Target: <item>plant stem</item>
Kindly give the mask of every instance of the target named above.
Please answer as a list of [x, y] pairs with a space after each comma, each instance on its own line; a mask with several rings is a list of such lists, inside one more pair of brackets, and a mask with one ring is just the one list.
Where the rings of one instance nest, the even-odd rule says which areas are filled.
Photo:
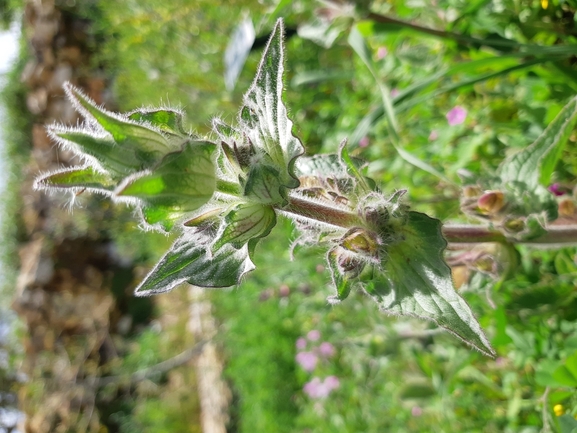
[[326, 205], [317, 200], [308, 199], [305, 197], [289, 194], [289, 204], [281, 208], [278, 208], [279, 211], [299, 217], [335, 227], [347, 229], [359, 225], [361, 221], [357, 214], [336, 205]]
[[[521, 241], [509, 238], [504, 234], [487, 226], [464, 224], [448, 224], [442, 226], [442, 232], [448, 243], [470, 243], [503, 242], [532, 245], [551, 246], [559, 244], [577, 244], [577, 224], [549, 225], [545, 234], [535, 239], [525, 241]], [[291, 193], [289, 197], [289, 202], [286, 206], [277, 208], [278, 211], [300, 218], [314, 221], [317, 223], [332, 226], [336, 228], [349, 229], [363, 224], [360, 217], [354, 212], [330, 203], [326, 203]]]
[[472, 243], [495, 242], [506, 242], [507, 238], [501, 233], [490, 229], [489, 227], [476, 225], [447, 224], [449, 225], [443, 225], [442, 230], [443, 235], [449, 243]]
[[369, 13], [367, 18], [378, 23], [391, 25], [410, 29], [415, 31], [421, 33], [444, 39], [454, 40], [460, 44], [472, 47], [488, 46], [503, 52], [507, 52], [517, 50], [525, 52], [535, 55], [542, 54], [569, 54], [575, 52], [575, 48], [566, 46], [554, 47], [543, 46], [532, 44], [524, 44], [513, 40], [505, 39], [481, 39], [464, 35], [457, 33], [437, 30], [389, 17], [374, 13]]
[[448, 242], [453, 243], [472, 243], [495, 242], [508, 242], [532, 245], [540, 245], [544, 246], [548, 245], [565, 244], [577, 244], [577, 225], [573, 224], [567, 225], [551, 225], [547, 227], [547, 232], [543, 235], [535, 239], [524, 241], [519, 241], [508, 239], [505, 235], [486, 226], [472, 225], [449, 224], [443, 226], [442, 231]]

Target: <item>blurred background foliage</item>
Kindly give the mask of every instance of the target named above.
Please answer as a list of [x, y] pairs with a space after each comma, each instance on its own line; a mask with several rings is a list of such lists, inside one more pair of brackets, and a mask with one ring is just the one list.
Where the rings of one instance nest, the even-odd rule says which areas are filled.
[[[377, 0], [348, 4], [343, 1], [255, 0], [214, 1], [94, 0], [77, 6], [91, 22], [94, 65], [110, 80], [114, 98], [123, 112], [142, 106], [179, 106], [187, 113], [188, 127], [205, 134], [215, 114], [233, 123], [244, 91], [248, 89], [263, 47], [255, 42], [233, 91], [225, 89], [223, 54], [237, 25], [249, 17], [255, 25], [257, 40], [265, 39], [277, 17], [284, 17], [288, 30], [285, 98], [298, 135], [310, 154], [336, 151], [341, 140], [348, 136], [353, 154], [369, 161], [368, 169], [386, 193], [407, 187], [412, 208], [429, 212], [445, 221], [463, 220], [458, 211], [459, 170], [491, 174], [506, 155], [531, 143], [577, 91], [576, 0]], [[505, 280], [477, 271], [458, 289], [471, 305], [499, 355], [494, 361], [477, 354], [449, 336], [420, 322], [385, 317], [360, 293], [337, 306], [328, 306], [329, 279], [319, 250], [295, 251], [295, 261], [290, 260], [291, 227], [282, 222], [258, 249], [256, 269], [238, 289], [210, 292], [221, 327], [217, 338], [225, 354], [226, 377], [233, 392], [230, 432], [383, 432], [570, 432], [577, 427], [577, 272], [575, 247], [549, 251], [521, 248], [521, 263]], [[175, 395], [194, 400], [193, 390], [151, 397], [143, 391], [127, 412], [114, 421], [121, 431], [194, 431], [174, 405]], [[149, 329], [135, 337], [133, 354], [119, 368], [130, 371], [158, 361], [142, 355], [187, 331], [174, 326], [160, 336]], [[393, 147], [376, 79], [391, 99], [404, 149], [444, 176], [438, 177], [407, 162]], [[125, 222], [114, 231], [123, 253], [147, 261], [163, 252], [151, 241], [141, 250], [135, 227]], [[577, 171], [576, 137], [574, 133], [555, 174], [555, 181], [573, 190]], [[351, 28], [358, 30], [370, 54], [374, 76], [348, 42]], [[330, 376], [339, 384], [330, 389], [319, 387]], [[322, 343], [331, 344], [333, 353], [321, 354]], [[446, 116], [457, 108], [460, 120]]]

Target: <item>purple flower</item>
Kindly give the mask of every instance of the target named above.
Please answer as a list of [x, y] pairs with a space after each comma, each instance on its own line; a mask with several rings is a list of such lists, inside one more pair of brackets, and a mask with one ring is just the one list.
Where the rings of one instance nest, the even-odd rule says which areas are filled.
[[460, 106], [456, 106], [448, 112], [446, 116], [448, 122], [450, 126], [453, 126], [461, 124], [465, 121], [467, 114], [467, 110]]
[[307, 343], [306, 339], [301, 337], [302, 338], [298, 338], [296, 342], [296, 348], [299, 350], [304, 350], [306, 347]]
[[366, 147], [369, 145], [369, 138], [367, 136], [363, 136], [359, 141], [359, 147], [365, 148]]
[[565, 194], [566, 192], [562, 186], [558, 183], [554, 183], [548, 187], [548, 190], [556, 196], [561, 196]]
[[423, 412], [422, 408], [418, 406], [414, 406], [411, 411], [412, 416], [417, 417], [421, 416], [423, 413]]
[[312, 352], [299, 352], [295, 358], [298, 364], [306, 371], [311, 372], [315, 369], [318, 359], [316, 355]]
[[436, 130], [432, 130], [430, 133], [429, 138], [428, 136], [429, 141], [433, 141], [437, 139], [438, 137], [438, 132]]
[[340, 383], [339, 379], [336, 376], [332, 375], [325, 378], [324, 383], [325, 387], [330, 391], [331, 391], [340, 387]]
[[320, 339], [321, 335], [320, 331], [316, 330], [312, 330], [308, 332], [307, 336], [308, 340], [313, 341], [317, 341]]
[[309, 397], [314, 398], [319, 398], [322, 391], [323, 385], [319, 377], [314, 377], [313, 379], [308, 382], [303, 386], [303, 390]]
[[383, 46], [382, 46], [378, 48], [376, 58], [377, 56], [377, 60], [381, 60], [387, 56], [388, 52], [387, 48]]
[[400, 90], [397, 88], [393, 88], [390, 92], [390, 96], [393, 98], [397, 97], [400, 93]]
[[332, 391], [340, 386], [340, 382], [338, 378], [334, 376], [328, 376], [323, 382], [319, 377], [315, 377], [304, 385], [303, 390], [310, 398], [319, 399], [326, 398]]
[[331, 343], [327, 342], [322, 342], [319, 347], [319, 352], [321, 356], [326, 357], [332, 357], [335, 353], [335, 349], [333, 345]]

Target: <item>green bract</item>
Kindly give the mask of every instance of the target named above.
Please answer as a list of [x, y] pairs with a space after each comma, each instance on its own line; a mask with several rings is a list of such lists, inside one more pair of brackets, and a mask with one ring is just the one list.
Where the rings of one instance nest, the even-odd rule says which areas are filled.
[[301, 234], [295, 244], [319, 244], [327, 247], [327, 261], [337, 293], [328, 302], [336, 303], [344, 300], [355, 287], [369, 294], [383, 311], [391, 314], [415, 316], [433, 321], [490, 357], [494, 352], [467, 304], [454, 290], [449, 269], [442, 257], [446, 242], [441, 233], [440, 222], [423, 214], [411, 211], [403, 201], [404, 189], [386, 196], [362, 173], [363, 162], [350, 156], [343, 141], [338, 155], [302, 156], [304, 149], [299, 139], [294, 136], [282, 95], [284, 64], [283, 23], [279, 20], [265, 49], [254, 81], [244, 98], [237, 125], [227, 125], [219, 119], [213, 120], [213, 132], [218, 141], [193, 136], [183, 129], [181, 112], [170, 110], [140, 110], [124, 115], [111, 113], [97, 106], [72, 85], [66, 85], [67, 94], [86, 122], [79, 128], [54, 127], [49, 131], [59, 144], [71, 149], [84, 159], [86, 165], [40, 176], [35, 183], [37, 188], [73, 190], [87, 189], [111, 196], [115, 201], [132, 203], [138, 208], [146, 226], [161, 231], [176, 230], [180, 236], [136, 290], [136, 295], [143, 296], [165, 292], [185, 282], [203, 287], [224, 287], [238, 284], [241, 278], [254, 267], [251, 257], [258, 241], [270, 233], [280, 213], [292, 219]]

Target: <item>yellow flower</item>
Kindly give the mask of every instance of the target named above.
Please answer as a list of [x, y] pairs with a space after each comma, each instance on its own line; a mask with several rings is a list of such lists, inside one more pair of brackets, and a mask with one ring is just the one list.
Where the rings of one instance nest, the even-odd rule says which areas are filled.
[[556, 416], [560, 416], [564, 414], [564, 409], [563, 405], [559, 404], [556, 404], [553, 408], [553, 410]]
[[543, 9], [547, 9], [549, 1], [547, 0], [541, 0], [541, 5]]

